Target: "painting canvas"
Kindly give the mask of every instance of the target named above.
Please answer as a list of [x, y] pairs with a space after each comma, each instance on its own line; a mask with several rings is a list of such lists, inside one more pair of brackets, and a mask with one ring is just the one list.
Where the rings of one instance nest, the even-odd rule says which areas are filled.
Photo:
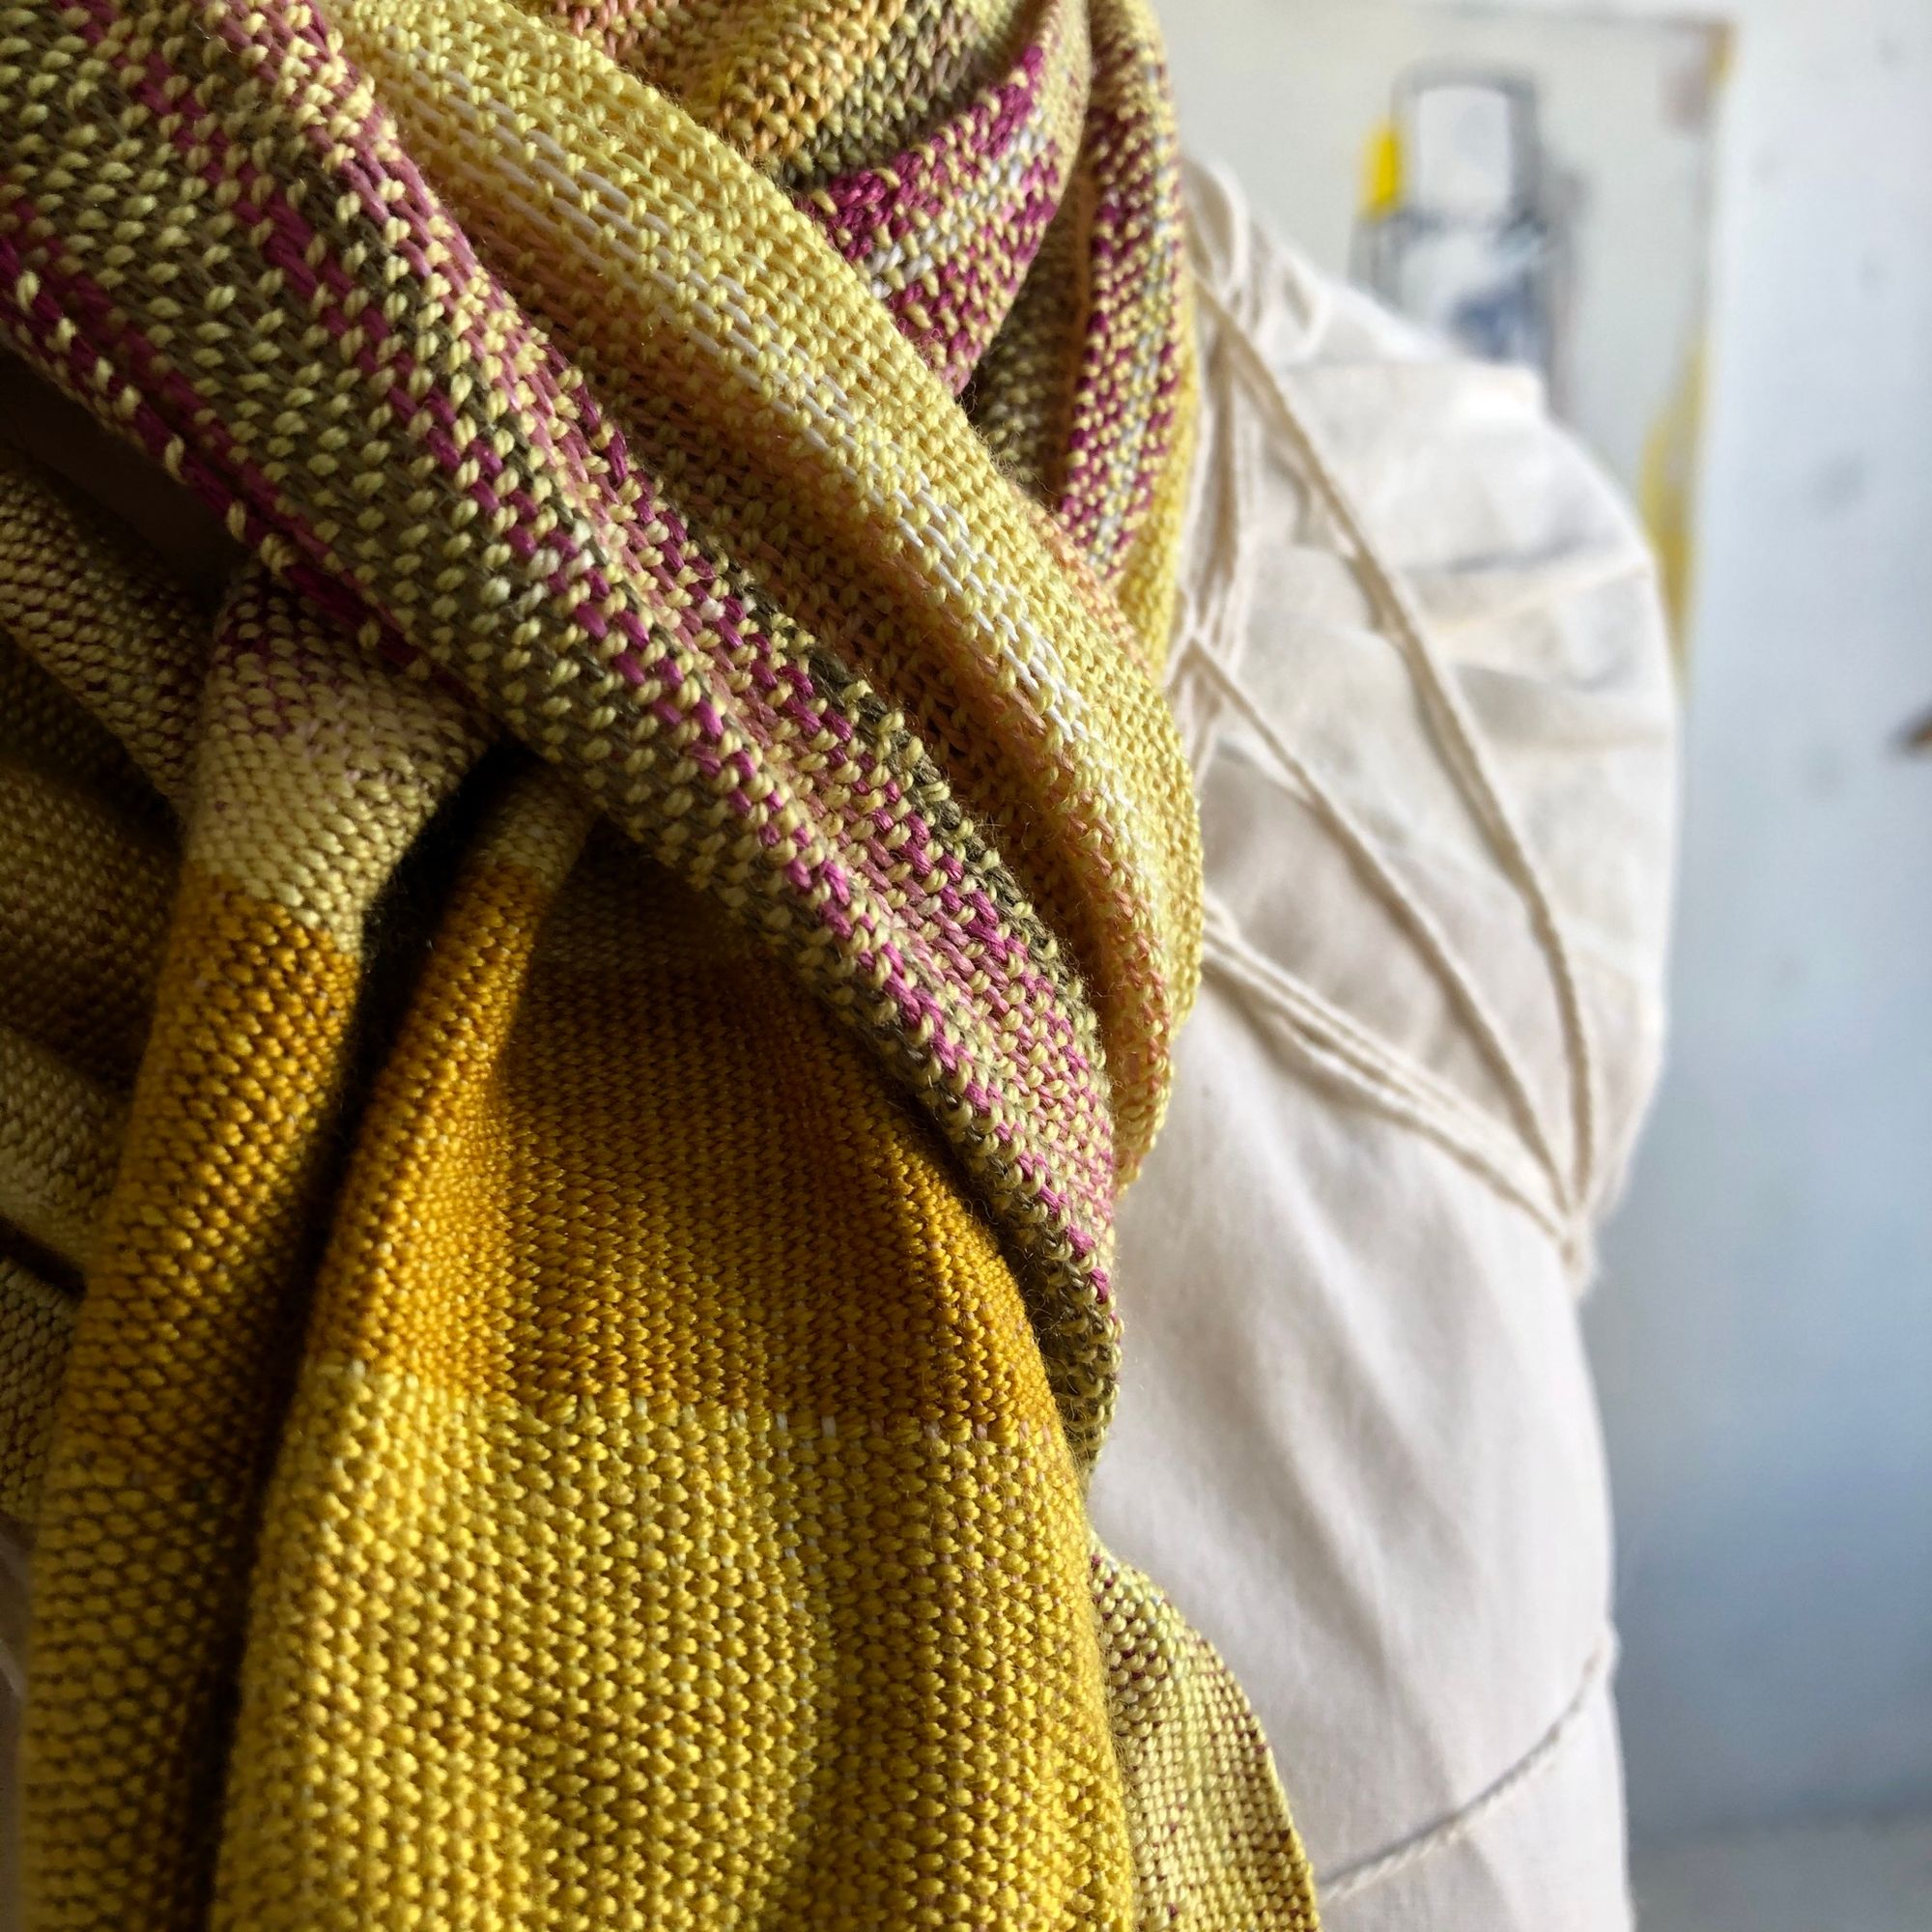
[[1225, 155], [1278, 225], [1306, 252], [1476, 355], [1533, 365], [1546, 378], [1554, 409], [1593, 446], [1636, 500], [1659, 553], [1681, 640], [1694, 553], [1694, 483], [1701, 416], [1714, 163], [1730, 35], [1721, 21], [1595, 16], [1540, 10], [1383, 4], [1381, 0], [1280, 0], [1247, 9], [1256, 16], [1247, 73], [1211, 75], [1189, 69], [1183, 39], [1176, 77], [1185, 125], [1210, 156], [1219, 125], [1208, 100], [1228, 85], [1267, 88], [1270, 113], [1248, 123], [1270, 129], [1267, 148]]

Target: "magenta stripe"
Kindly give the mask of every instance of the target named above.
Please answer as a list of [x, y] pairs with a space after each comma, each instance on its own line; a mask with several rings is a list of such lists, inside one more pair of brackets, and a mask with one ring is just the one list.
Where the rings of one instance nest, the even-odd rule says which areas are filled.
[[[367, 294], [324, 250], [315, 269], [306, 258], [316, 231], [243, 155], [233, 177], [218, 164], [235, 148], [224, 130], [208, 124], [195, 131], [211, 151], [203, 172], [213, 185], [232, 180], [243, 190], [236, 215], [262, 232], [261, 252], [339, 341], [356, 333], [353, 361], [403, 428], [424, 421], [423, 443], [451, 475], [466, 459], [478, 467], [468, 496], [487, 513], [511, 512], [501, 539], [527, 567], [541, 544], [560, 559], [541, 580], [554, 597], [571, 600], [587, 636], [606, 635], [600, 604], [616, 600], [603, 559], [579, 548], [561, 527], [538, 537], [527, 526], [538, 507], [523, 488], [499, 490], [505, 466], [485, 444], [458, 445], [458, 409], [438, 384], [419, 401], [408, 392], [416, 364], [407, 348], [379, 355], [395, 339], [377, 306], [350, 315], [344, 303]], [[805, 898], [809, 914], [854, 944], [862, 973], [876, 978], [909, 1033], [928, 1035], [924, 1050], [948, 1075], [959, 1078], [972, 1064], [941, 1000], [919, 980], [931, 975], [964, 1000], [964, 980], [990, 965], [1016, 980], [1049, 1033], [1072, 1037], [1050, 981], [1038, 974], [985, 895], [927, 890], [937, 934], [903, 933], [910, 954], [885, 940], [849, 874], [833, 858], [810, 859], [768, 820], [759, 831], [786, 886]], [[238, 503], [252, 542], [281, 534], [323, 567], [301, 570], [304, 590], [355, 622], [365, 611], [331, 579], [329, 551], [240, 447], [180, 371], [157, 368], [155, 348], [134, 327], [117, 325], [109, 298], [71, 265], [55, 277], [92, 329], [71, 346], [73, 374], [85, 378], [106, 340], [123, 343], [144, 389], [162, 398], [216, 457], [210, 469], [196, 449], [183, 467], [193, 488], [224, 508]], [[723, 752], [727, 725], [761, 740], [733, 699], [725, 715], [711, 700], [695, 639], [712, 633], [767, 660], [771, 643], [735, 598], [716, 597], [723, 622], [707, 624], [689, 606], [644, 613], [636, 607], [637, 584], [622, 583], [619, 609], [610, 617], [625, 646], [614, 660], [624, 676], [660, 687], [646, 711], [668, 729], [693, 724], [704, 742], [682, 753], [719, 787], [731, 776], [723, 808], [741, 816], [755, 810], [749, 790], [768, 777], [749, 751]], [[771, 674], [753, 680], [753, 709], [812, 733], [831, 728], [849, 741], [851, 724], [818, 709], [810, 677], [791, 666]], [[892, 786], [891, 803], [908, 812], [912, 828], [894, 851], [883, 847], [891, 812], [857, 855], [876, 893], [901, 867], [929, 881], [931, 830]], [[699, 554], [684, 551], [685, 530], [668, 512], [648, 503], [624, 535], [653, 517], [674, 540], [652, 540], [659, 554], [647, 577], [675, 606], [683, 602], [676, 573], [691, 566], [707, 589], [711, 573]], [[1103, 1115], [1077, 1091], [1053, 1111], [1086, 1126], [1074, 1170], [1095, 1179], [1110, 1163]], [[156, 454], [176, 440], [165, 418], [144, 399], [132, 427]], [[169, 71], [152, 55], [136, 93], [158, 113]], [[63, 314], [45, 292], [29, 309], [30, 334], [48, 337]], [[1021, 1035], [1021, 1065], [1008, 1067], [1022, 1093], [1030, 1084], [1024, 1057], [1036, 1036], [1029, 1027]], [[172, 136], [185, 149], [197, 145], [177, 99]], [[765, 802], [776, 810], [789, 801], [789, 786], [769, 784]], [[378, 190], [374, 175], [361, 175], [355, 186], [364, 207]], [[969, 1078], [980, 1113], [991, 1114], [993, 1096]], [[486, 368], [491, 360], [472, 330], [465, 345]], [[764, 693], [786, 690], [781, 712], [773, 713]], [[406, 195], [430, 202], [419, 182], [405, 182]], [[1062, 1070], [1085, 1076], [1092, 1070], [1077, 1057]], [[807, 796], [821, 822], [829, 813], [824, 799]], [[18, 253], [8, 243], [3, 260], [18, 273]], [[583, 445], [572, 431], [563, 444], [579, 454]], [[1065, 1220], [1065, 1203], [1058, 1195], [1048, 1205]], [[775, 743], [770, 763], [788, 755]]]
[[1038, 41], [1025, 48], [1009, 79], [983, 95], [931, 139], [895, 156], [886, 168], [869, 168], [854, 172], [797, 198], [797, 205], [817, 222], [846, 260], [858, 263], [874, 250], [881, 236], [902, 236], [943, 209], [955, 169], [995, 159], [1028, 127], [1045, 68], [1045, 45]]
[[[530, 410], [540, 445], [591, 498], [572, 497], [587, 514], [601, 505], [606, 518], [621, 527], [627, 511], [617, 493], [630, 469], [621, 431], [603, 418], [590, 392], [549, 338], [535, 330], [480, 263], [460, 226], [448, 219], [397, 138], [389, 115], [373, 105], [360, 126], [364, 154], [353, 153], [334, 163], [336, 141], [318, 137], [325, 118], [311, 113], [301, 122], [318, 163], [349, 182], [371, 227], [381, 235], [399, 214], [412, 223], [412, 234], [390, 245], [407, 261], [421, 284], [437, 274], [455, 292], [474, 295], [483, 310], [502, 316], [508, 324], [502, 352], [492, 352], [479, 321], [462, 322], [452, 298], [439, 304], [447, 322], [499, 385], [513, 394], [528, 384], [532, 402], [548, 408]], [[301, 66], [304, 97], [321, 96], [320, 104], [347, 110], [354, 70], [329, 48], [314, 12], [295, 8], [298, 43], [310, 56]], [[209, 136], [226, 149], [227, 139], [189, 91], [169, 111], [202, 125]], [[233, 52], [242, 57], [257, 44], [245, 36], [239, 15], [221, 14], [216, 31]], [[372, 163], [406, 186], [404, 206], [384, 202], [366, 163]], [[520, 372], [512, 351], [534, 348], [536, 366]], [[116, 0], [81, 0], [100, 17], [113, 12]], [[432, 264], [429, 252], [434, 245], [445, 250], [450, 261]], [[346, 77], [330, 91], [323, 78], [332, 71]], [[565, 395], [576, 422], [561, 419]]]
[[[177, 369], [156, 369], [157, 352], [137, 329], [110, 323], [116, 305], [79, 270], [37, 270], [42, 287], [31, 304], [10, 303], [7, 321], [10, 332], [27, 355], [58, 382], [63, 377], [80, 394], [95, 391], [98, 369], [110, 366], [123, 374], [122, 387], [141, 396], [131, 413], [123, 419], [157, 464], [167, 469], [170, 451], [180, 445], [174, 472], [233, 531], [232, 512], [242, 517], [240, 540], [257, 550], [273, 536], [318, 556], [327, 555], [252, 465], [235, 453], [228, 434]], [[284, 573], [315, 603], [354, 632], [369, 619], [367, 607], [332, 572], [299, 560]], [[150, 398], [157, 391], [217, 447], [216, 465], [207, 462], [188, 434], [179, 432]], [[0, 277], [14, 289], [27, 270], [12, 239], [0, 237]], [[260, 498], [254, 502], [229, 483], [227, 469], [249, 478]], [[107, 345], [117, 340], [127, 347], [134, 371], [125, 372]], [[73, 334], [65, 354], [53, 345], [61, 322], [71, 325]], [[49, 284], [60, 287], [68, 298], [64, 304], [51, 295]], [[395, 646], [405, 658], [412, 655], [397, 637]], [[30, 209], [24, 199], [14, 200], [13, 211]], [[14, 315], [25, 315], [27, 327], [13, 322]]]

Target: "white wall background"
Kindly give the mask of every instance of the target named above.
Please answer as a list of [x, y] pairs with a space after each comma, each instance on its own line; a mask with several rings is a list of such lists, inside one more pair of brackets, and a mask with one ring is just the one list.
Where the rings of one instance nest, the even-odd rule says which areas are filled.
[[[1641, 1841], [1799, 1816], [1932, 1810], [1932, 760], [1896, 751], [1900, 726], [1932, 704], [1932, 0], [1727, 0], [1740, 31], [1720, 191], [1714, 376], [1687, 748], [1688, 790], [1671, 1067], [1637, 1172], [1611, 1239], [1590, 1320], [1618, 1489], [1625, 1728], [1634, 1829]], [[1294, 158], [1294, 132], [1271, 107], [1269, 75], [1293, 57], [1296, 0], [1169, 0], [1163, 11], [1189, 145], [1234, 163], [1258, 205]]]

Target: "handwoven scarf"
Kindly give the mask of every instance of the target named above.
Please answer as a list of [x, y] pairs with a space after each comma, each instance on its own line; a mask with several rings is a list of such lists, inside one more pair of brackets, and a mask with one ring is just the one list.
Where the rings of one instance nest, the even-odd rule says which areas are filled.
[[24, 1828], [32, 1927], [1311, 1925], [1309, 1882], [1264, 1743], [1221, 1665], [1153, 1588], [1091, 1545], [1082, 1498], [1115, 1380], [1111, 1209], [1153, 1136], [1199, 950], [1199, 856], [1185, 768], [1159, 694], [1193, 402], [1175, 141], [1153, 27], [1139, 0], [651, 0], [553, 9], [499, 0], [0, 4], [0, 327], [17, 355], [217, 513], [243, 552], [217, 607], [24, 458], [0, 464], [4, 1011], [0, 1009], [0, 1504], [38, 1526]]

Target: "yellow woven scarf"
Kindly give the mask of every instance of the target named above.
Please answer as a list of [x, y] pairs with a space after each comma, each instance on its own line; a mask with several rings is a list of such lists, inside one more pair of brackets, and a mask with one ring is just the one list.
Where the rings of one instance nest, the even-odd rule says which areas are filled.
[[1092, 1547], [1081, 1496], [1112, 1399], [1111, 1208], [1154, 1133], [1198, 953], [1199, 857], [1184, 765], [1158, 692], [1193, 402], [1175, 146], [1154, 34], [1139, 0], [672, 0], [555, 10], [505, 0], [83, 0], [62, 7], [0, 3], [0, 327], [23, 361], [156, 461], [245, 551], [215, 605], [24, 457], [0, 459], [0, 1508], [38, 1524], [25, 1829], [31, 1927], [1312, 1926], [1310, 1884], [1263, 1741], [1219, 1662], [1149, 1584]]

